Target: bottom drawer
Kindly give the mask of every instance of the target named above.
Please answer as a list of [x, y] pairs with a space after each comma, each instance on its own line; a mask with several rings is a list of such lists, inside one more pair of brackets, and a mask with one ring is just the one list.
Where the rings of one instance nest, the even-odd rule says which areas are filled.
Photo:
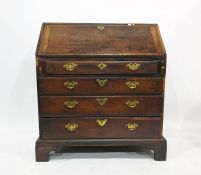
[[106, 138], [160, 138], [162, 135], [162, 117], [109, 117], [105, 118], [89, 117], [79, 117], [81, 118], [75, 117], [77, 118], [40, 118], [41, 139], [73, 139]]

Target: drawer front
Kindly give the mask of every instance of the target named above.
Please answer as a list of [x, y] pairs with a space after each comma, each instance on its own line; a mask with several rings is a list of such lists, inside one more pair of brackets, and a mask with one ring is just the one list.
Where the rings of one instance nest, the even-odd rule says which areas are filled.
[[46, 74], [155, 74], [159, 73], [159, 61], [102, 61], [104, 62], [98, 61], [44, 61], [43, 67], [44, 66], [45, 66], [44, 70]]
[[82, 93], [162, 93], [163, 89], [163, 78], [158, 77], [152, 78], [145, 78], [137, 77], [139, 78], [117, 77], [100, 77], [96, 78], [92, 77], [85, 78], [87, 77], [80, 78], [82, 77], [42, 77], [44, 78], [39, 78], [39, 92], [42, 94], [61, 94]]
[[41, 138], [44, 139], [76, 139], [99, 138], [144, 138], [160, 138], [162, 134], [162, 118], [158, 117], [111, 117], [107, 118], [87, 117], [81, 118], [56, 118], [58, 119], [52, 118], [53, 119], [45, 118], [40, 118]]
[[39, 113], [43, 116], [51, 117], [59, 115], [67, 116], [68, 115], [80, 115], [87, 114], [91, 115], [95, 114], [104, 115], [110, 114], [111, 115], [122, 115], [120, 114], [128, 115], [128, 114], [132, 115], [136, 114], [137, 115], [162, 115], [163, 109], [163, 96], [159, 95], [154, 96], [40, 96], [39, 98], [40, 108]]

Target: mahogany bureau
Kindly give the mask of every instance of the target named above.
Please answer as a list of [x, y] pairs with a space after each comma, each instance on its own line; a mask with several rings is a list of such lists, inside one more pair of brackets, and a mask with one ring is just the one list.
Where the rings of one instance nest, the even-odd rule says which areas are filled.
[[163, 136], [163, 116], [165, 75], [166, 65], [166, 53], [157, 24], [89, 24], [57, 23], [43, 23], [36, 52], [36, 63], [39, 117], [39, 138], [36, 142], [36, 161], [48, 161], [50, 151], [60, 152], [65, 147], [101, 147], [115, 147], [128, 146], [132, 147], [136, 146], [153, 151], [155, 160], [166, 160], [166, 153], [167, 147], [165, 138]]

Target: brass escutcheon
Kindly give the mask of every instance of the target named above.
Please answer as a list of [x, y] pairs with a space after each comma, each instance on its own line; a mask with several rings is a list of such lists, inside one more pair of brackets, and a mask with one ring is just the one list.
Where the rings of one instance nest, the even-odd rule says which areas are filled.
[[139, 101], [135, 100], [131, 101], [133, 100], [128, 100], [127, 102], [126, 100], [126, 105], [131, 108], [135, 108], [139, 103]]
[[96, 99], [98, 103], [98, 104], [102, 106], [107, 102], [108, 98], [98, 98]]
[[76, 130], [78, 128], [78, 124], [72, 123], [68, 123], [70, 124], [66, 124], [65, 127], [68, 131], [72, 131], [71, 132]]
[[64, 65], [63, 66], [66, 70], [71, 71], [75, 70], [77, 68], [77, 64], [73, 63], [67, 63]]
[[99, 30], [103, 30], [104, 28], [104, 26], [100, 25], [99, 24], [96, 28]]
[[74, 100], [72, 101], [65, 101], [64, 104], [66, 107], [71, 109], [75, 107], [78, 103], [78, 102]]
[[140, 69], [140, 64], [136, 63], [130, 63], [126, 65], [130, 70], [134, 70], [133, 71], [138, 69], [139, 67]]
[[68, 81], [64, 83], [64, 86], [69, 89], [73, 89], [79, 84], [75, 81]]
[[129, 87], [127, 88], [134, 89], [139, 85], [139, 82], [135, 81], [129, 81], [125, 83], [127, 84], [126, 85]]
[[107, 79], [96, 79], [97, 84], [98, 83], [100, 87], [104, 87], [105, 85], [108, 81]]
[[105, 69], [107, 66], [106, 64], [102, 63], [98, 64], [97, 67], [101, 70]]
[[125, 124], [125, 126], [128, 130], [133, 131], [137, 129], [139, 125], [135, 123], [129, 123]]
[[99, 126], [103, 126], [107, 123], [107, 119], [96, 119], [96, 123], [97, 122]]

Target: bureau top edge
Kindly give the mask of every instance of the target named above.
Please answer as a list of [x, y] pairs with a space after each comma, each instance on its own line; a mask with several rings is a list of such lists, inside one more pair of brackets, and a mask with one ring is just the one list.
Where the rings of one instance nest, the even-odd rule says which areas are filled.
[[82, 58], [122, 58], [134, 58], [160, 59], [166, 59], [166, 53], [159, 29], [157, 24], [102, 24], [93, 23], [95, 24], [83, 23], [43, 23], [40, 34], [37, 46], [36, 53], [36, 58], [73, 58], [77, 57]]

